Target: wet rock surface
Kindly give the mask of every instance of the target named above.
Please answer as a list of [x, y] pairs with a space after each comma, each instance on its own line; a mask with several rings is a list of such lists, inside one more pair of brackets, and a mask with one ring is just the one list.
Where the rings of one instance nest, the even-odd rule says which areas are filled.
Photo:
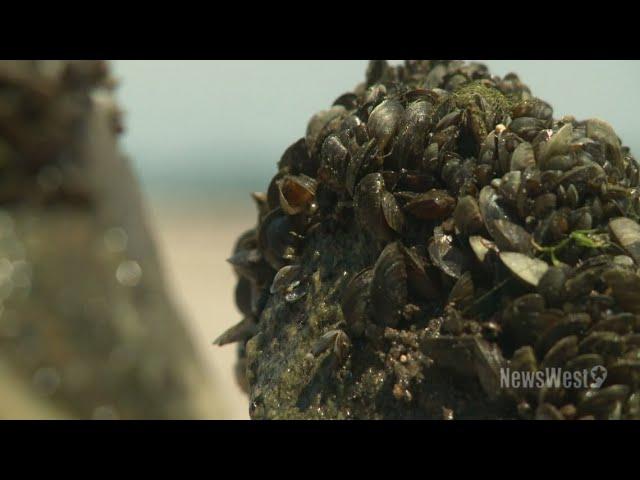
[[[253, 194], [258, 207], [258, 227], [240, 236], [231, 261], [239, 278], [236, 300], [246, 319], [220, 339], [239, 344], [238, 381], [249, 391], [252, 418], [459, 418], [613, 419], [640, 417], [639, 280], [637, 259], [640, 167], [609, 125], [600, 119], [553, 118], [552, 106], [534, 96], [515, 74], [493, 77], [483, 65], [451, 61], [409, 61], [395, 68], [382, 61], [371, 61], [365, 82], [311, 119], [306, 136], [287, 149], [265, 194]], [[501, 384], [501, 371], [546, 372], [549, 367], [591, 375], [600, 368], [609, 371], [601, 383], [517, 387]]]
[[155, 249], [148, 230], [138, 188], [128, 162], [118, 149], [117, 136], [122, 129], [120, 114], [112, 96], [113, 83], [105, 62], [24, 61], [0, 63], [0, 287], [0, 362], [7, 375], [0, 379], [5, 388], [21, 392], [23, 400], [34, 398], [39, 405], [27, 410], [4, 404], [0, 416], [87, 418], [194, 418], [211, 416], [216, 409], [210, 383], [194, 350], [185, 327], [167, 295]]

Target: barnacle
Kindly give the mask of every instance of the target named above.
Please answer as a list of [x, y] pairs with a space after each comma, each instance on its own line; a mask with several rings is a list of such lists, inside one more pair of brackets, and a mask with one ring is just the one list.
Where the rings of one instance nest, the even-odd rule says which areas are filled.
[[[601, 120], [554, 119], [551, 105], [535, 97], [516, 75], [492, 76], [484, 65], [454, 61], [408, 61], [398, 67], [374, 60], [367, 69], [366, 82], [339, 98], [331, 109], [313, 117], [306, 135], [286, 151], [275, 179], [302, 172], [318, 181], [305, 194], [306, 209], [270, 205], [271, 213], [261, 216], [258, 229], [267, 237], [257, 244], [254, 272], [239, 272], [242, 282], [252, 282], [254, 332], [239, 338], [252, 418], [640, 418], [640, 232], [639, 165], [608, 124]], [[500, 383], [505, 369], [534, 372], [547, 369], [606, 369], [609, 375], [599, 384], [516, 387]], [[288, 303], [269, 286], [275, 275], [279, 290], [284, 276], [275, 270], [296, 264], [295, 282], [305, 282], [305, 294]], [[281, 220], [278, 229], [263, 228], [273, 217]], [[339, 355], [331, 342], [339, 336]], [[264, 275], [264, 257], [271, 268]]]

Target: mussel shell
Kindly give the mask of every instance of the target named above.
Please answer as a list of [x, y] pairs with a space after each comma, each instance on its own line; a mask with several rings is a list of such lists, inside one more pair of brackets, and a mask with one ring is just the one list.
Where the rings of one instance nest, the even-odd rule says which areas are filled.
[[591, 230], [593, 226], [593, 218], [590, 211], [589, 207], [581, 207], [569, 213], [569, 219], [570, 227], [572, 231], [579, 230]]
[[541, 164], [541, 168], [545, 170], [562, 171], [567, 171], [579, 165], [578, 159], [574, 155], [568, 154], [563, 155], [557, 155], [547, 158], [543, 164]]
[[373, 85], [382, 81], [389, 66], [387, 60], [370, 60], [367, 67], [366, 72], [366, 85], [369, 86]]
[[529, 89], [519, 78], [517, 74], [511, 72], [504, 76], [502, 80], [497, 81], [497, 88], [504, 94], [515, 100], [522, 101], [533, 98]]
[[585, 313], [577, 314], [569, 314], [565, 317], [548, 328], [544, 333], [536, 345], [536, 352], [538, 356], [543, 357], [550, 349], [553, 345], [563, 338], [569, 336], [574, 335], [581, 338], [588, 329], [591, 323], [591, 319], [589, 315]]
[[379, 325], [397, 326], [402, 317], [402, 311], [408, 300], [407, 271], [402, 246], [399, 242], [394, 242], [387, 245], [376, 262], [373, 272], [373, 279], [371, 285], [371, 300], [373, 307], [373, 317]]
[[344, 107], [340, 105], [336, 105], [329, 109], [319, 112], [312, 117], [308, 124], [305, 141], [307, 147], [307, 151], [312, 155], [317, 151], [319, 147], [325, 139], [327, 135], [331, 133], [330, 125], [335, 124], [336, 130], [345, 115], [346, 117], [346, 111]]
[[471, 235], [480, 231], [483, 226], [483, 219], [477, 200], [472, 196], [467, 195], [459, 198], [453, 214], [455, 225], [459, 232], [463, 235]]
[[604, 272], [603, 277], [605, 282], [611, 287], [614, 298], [619, 302], [620, 306], [626, 310], [636, 314], [640, 314], [640, 277], [636, 273], [617, 268]]
[[596, 119], [590, 119], [585, 122], [586, 128], [586, 136], [605, 145], [606, 149], [607, 157], [612, 163], [615, 168], [623, 168], [623, 158], [621, 152], [621, 146], [620, 141], [611, 125], [602, 120]]
[[515, 350], [510, 360], [509, 364], [512, 370], [534, 372], [538, 369], [537, 361], [535, 353], [532, 347], [528, 345], [519, 348]]
[[414, 168], [418, 166], [427, 144], [427, 135], [431, 126], [431, 118], [433, 110], [432, 103], [425, 101], [418, 101], [408, 105], [399, 126], [394, 146], [393, 152], [394, 162], [401, 168]]
[[606, 179], [606, 172], [597, 164], [593, 163], [588, 165], [577, 166], [564, 173], [559, 179], [559, 183], [566, 189], [572, 184], [576, 186], [580, 186], [581, 189], [585, 189], [587, 185], [591, 185], [598, 184]]
[[457, 280], [450, 292], [447, 303], [451, 305], [455, 305], [458, 309], [462, 310], [470, 305], [474, 298], [475, 290], [473, 280], [470, 272], [464, 272]]
[[237, 275], [248, 279], [260, 285], [270, 280], [274, 273], [272, 268], [265, 260], [264, 256], [258, 248], [252, 249], [240, 250], [227, 260], [233, 267]]
[[403, 246], [402, 249], [405, 259], [408, 280], [409, 292], [419, 298], [425, 300], [432, 300], [438, 298], [441, 294], [439, 287], [432, 279], [425, 268], [425, 263], [422, 258], [415, 250], [415, 248], [407, 248]]
[[533, 233], [533, 237], [536, 242], [541, 245], [552, 244], [561, 240], [565, 235], [569, 233], [569, 216], [570, 210], [566, 208], [562, 208], [554, 211], [541, 221], [539, 221]]
[[548, 169], [547, 165], [549, 160], [555, 156], [563, 155], [569, 152], [571, 139], [573, 132], [573, 127], [571, 123], [568, 123], [563, 126], [555, 133], [551, 136], [542, 149], [541, 154], [538, 160], [540, 167], [544, 169]]
[[514, 299], [503, 312], [504, 339], [516, 348], [526, 345], [534, 345], [542, 335], [544, 331], [556, 322], [559, 317], [552, 313], [545, 312], [545, 303], [544, 298], [537, 294], [527, 294]]
[[385, 190], [382, 194], [381, 205], [384, 218], [386, 223], [394, 232], [399, 233], [403, 231], [405, 221], [404, 216], [393, 194]]
[[366, 143], [369, 139], [366, 123], [361, 119], [362, 113], [354, 112], [345, 117], [342, 121], [337, 131], [338, 135], [344, 143], [352, 156], [360, 145]]
[[620, 356], [624, 350], [624, 338], [614, 332], [591, 332], [579, 342], [579, 352], [582, 354], [598, 354], [607, 357], [611, 356], [616, 357]]
[[495, 169], [501, 174], [509, 173], [511, 171], [519, 171], [511, 168], [511, 158], [513, 153], [519, 144], [523, 143], [523, 139], [514, 133], [508, 130], [504, 130], [498, 134], [497, 141], [497, 160], [494, 164]]
[[575, 357], [578, 353], [578, 337], [574, 335], [565, 337], [558, 341], [548, 350], [541, 363], [541, 369], [552, 368], [558, 368], [564, 366], [567, 362], [569, 360]]
[[364, 93], [363, 104], [362, 110], [369, 112], [374, 107], [384, 100], [387, 95], [387, 89], [385, 85], [380, 83], [376, 83], [369, 86]]
[[550, 266], [540, 279], [538, 285], [538, 291], [546, 300], [550, 305], [557, 306], [564, 300], [566, 293], [565, 288], [565, 284], [567, 280], [568, 273], [566, 268]]
[[588, 295], [601, 282], [603, 272], [609, 268], [608, 259], [605, 257], [591, 257], [584, 262], [578, 267], [573, 270], [565, 283], [563, 291], [567, 299], [576, 299]]
[[309, 156], [305, 138], [301, 138], [286, 149], [278, 164], [278, 171], [285, 171], [293, 175], [302, 174], [310, 176], [315, 176], [319, 165]]
[[288, 175], [282, 178], [279, 187], [279, 195], [280, 205], [283, 211], [289, 215], [295, 215], [310, 210], [315, 200], [317, 184], [316, 180], [303, 174], [295, 176]]
[[471, 97], [464, 113], [466, 120], [466, 127], [473, 140], [473, 153], [478, 152], [483, 142], [491, 129], [499, 122], [496, 116], [496, 112], [492, 111], [491, 107], [485, 98], [475, 92]]
[[637, 391], [640, 386], [640, 359], [620, 359], [608, 365], [607, 371], [608, 369], [607, 379], [613, 383], [618, 383], [628, 385], [632, 388]]
[[537, 287], [541, 279], [550, 266], [544, 261], [516, 252], [502, 252], [498, 255], [507, 268], [517, 278], [530, 286]]
[[298, 281], [303, 268], [299, 265], [285, 265], [277, 272], [273, 279], [270, 289], [271, 294], [281, 293], [291, 286], [292, 282]]
[[371, 167], [372, 161], [377, 150], [376, 140], [372, 139], [360, 147], [347, 163], [345, 175], [345, 184], [348, 191], [352, 197], [355, 191], [355, 187], [362, 177], [364, 173]]
[[337, 135], [329, 135], [322, 145], [320, 156], [321, 160], [318, 172], [318, 179], [326, 184], [335, 191], [341, 191], [344, 187], [344, 182], [346, 171], [350, 156], [348, 150]]
[[271, 267], [277, 271], [286, 264], [295, 260], [300, 243], [300, 237], [296, 232], [296, 227], [290, 217], [286, 216], [281, 209], [274, 209], [265, 218], [261, 224], [258, 231], [258, 245], [262, 254]]
[[609, 225], [609, 229], [612, 236], [620, 246], [622, 246], [631, 256], [637, 265], [640, 265], [640, 225], [630, 218], [621, 217], [610, 220]]
[[[424, 192], [433, 188], [438, 181], [430, 174], [412, 170], [402, 170], [397, 173], [397, 180], [395, 183], [394, 190], [408, 191], [417, 193]], [[385, 178], [385, 181], [389, 190], [393, 189], [390, 181]]]
[[438, 122], [435, 127], [435, 132], [441, 131], [452, 126], [458, 126], [461, 122], [463, 111], [459, 109], [450, 112], [443, 116]]
[[547, 122], [533, 117], [519, 117], [512, 120], [512, 121], [509, 125], [508, 129], [520, 137], [527, 141], [531, 141], [542, 130], [547, 126]]
[[512, 205], [516, 203], [518, 194], [521, 189], [522, 177], [522, 172], [518, 171], [510, 171], [505, 173], [500, 180], [494, 180], [493, 184], [498, 192], [501, 199], [504, 203]]
[[384, 152], [390, 144], [397, 130], [403, 115], [404, 109], [399, 101], [394, 99], [389, 99], [380, 103], [371, 113], [368, 120], [367, 125], [370, 137], [377, 139], [380, 152]]
[[433, 189], [425, 193], [417, 195], [404, 206], [404, 210], [417, 218], [424, 220], [433, 220], [446, 218], [451, 214], [456, 204], [455, 200], [446, 190], [441, 190]]
[[568, 371], [574, 372], [586, 370], [590, 370], [594, 367], [600, 365], [604, 365], [604, 360], [602, 356], [597, 354], [580, 354], [567, 362], [566, 366], [565, 366]]
[[536, 197], [534, 202], [533, 209], [534, 213], [537, 218], [544, 218], [550, 213], [554, 211], [557, 207], [557, 196], [553, 193], [545, 193]]
[[[268, 212], [280, 207], [280, 184], [283, 177], [287, 175], [285, 170], [279, 170], [272, 178], [268, 186], [266, 195], [267, 207]], [[263, 218], [266, 216], [265, 214]]]
[[513, 152], [511, 156], [511, 161], [509, 167], [511, 171], [522, 171], [529, 167], [535, 166], [536, 163], [533, 146], [528, 142], [521, 142], [516, 148]]
[[510, 251], [522, 253], [528, 255], [532, 253], [532, 239], [530, 234], [521, 226], [503, 219], [498, 219], [493, 222], [493, 238], [496, 244], [501, 251]]
[[352, 335], [358, 337], [362, 335], [365, 329], [368, 320], [369, 308], [371, 296], [371, 285], [374, 277], [373, 268], [367, 268], [357, 273], [348, 283], [341, 300], [341, 306], [345, 320]]
[[489, 398], [494, 399], [498, 398], [502, 392], [500, 385], [500, 369], [504, 367], [506, 363], [498, 346], [475, 336], [467, 335], [465, 336], [441, 336], [437, 338], [426, 336], [421, 343], [424, 353], [434, 360], [433, 368], [440, 369], [453, 372], [465, 378], [476, 378]]
[[592, 327], [590, 331], [611, 331], [621, 335], [630, 334], [639, 329], [640, 325], [640, 317], [629, 312], [623, 312], [617, 314], [605, 315]]
[[608, 419], [616, 404], [620, 405], [628, 397], [630, 388], [626, 385], [612, 385], [603, 389], [590, 391], [577, 406], [579, 416], [592, 415], [599, 419]]
[[469, 237], [469, 244], [476, 257], [478, 261], [482, 264], [484, 263], [487, 256], [490, 252], [499, 253], [499, 250], [495, 244], [495, 243], [483, 237], [478, 235], [473, 236]]
[[512, 221], [506, 211], [499, 202], [499, 195], [492, 186], [485, 186], [480, 192], [478, 202], [485, 226], [490, 235], [495, 239], [495, 237], [500, 235], [500, 233], [495, 225], [495, 220], [501, 220]]
[[240, 235], [234, 246], [233, 253], [237, 253], [243, 250], [249, 250], [257, 248], [257, 228], [251, 228]]
[[348, 111], [355, 110], [358, 106], [358, 96], [354, 93], [348, 92], [341, 95], [333, 102], [333, 106], [342, 106]]
[[271, 209], [268, 202], [267, 194], [262, 192], [252, 192], [251, 196], [255, 203], [258, 210], [258, 220], [260, 223], [267, 214], [268, 214]]
[[532, 99], [527, 99], [517, 104], [512, 110], [511, 114], [512, 118], [527, 117], [534, 117], [543, 120], [551, 120], [553, 115], [553, 108], [548, 103], [536, 98], [530, 98]]
[[314, 356], [317, 356], [329, 350], [341, 364], [345, 360], [348, 354], [351, 344], [349, 337], [343, 330], [335, 329], [337, 330], [331, 330], [322, 335], [313, 345], [310, 353]]
[[253, 282], [245, 277], [240, 277], [236, 285], [235, 292], [235, 303], [239, 311], [246, 317], [251, 316], [252, 314], [252, 308]]
[[219, 346], [223, 346], [231, 343], [244, 342], [253, 336], [257, 333], [257, 324], [252, 316], [250, 316], [245, 318], [237, 324], [231, 327], [219, 336], [213, 343]]
[[429, 256], [434, 265], [448, 276], [454, 278], [459, 278], [468, 267], [468, 260], [461, 250], [453, 245], [453, 240], [451, 235], [444, 234], [441, 228], [437, 227], [434, 231], [434, 235], [428, 247]]
[[460, 128], [455, 125], [451, 125], [451, 126], [435, 132], [431, 138], [430, 144], [436, 144], [440, 153], [447, 151], [453, 150], [456, 143], [460, 135]]
[[382, 174], [377, 172], [366, 175], [359, 183], [354, 194], [354, 207], [357, 220], [362, 228], [370, 232], [377, 238], [384, 240], [388, 240], [393, 238], [395, 232], [401, 231], [404, 223], [403, 215], [393, 195], [386, 191], [384, 178]]

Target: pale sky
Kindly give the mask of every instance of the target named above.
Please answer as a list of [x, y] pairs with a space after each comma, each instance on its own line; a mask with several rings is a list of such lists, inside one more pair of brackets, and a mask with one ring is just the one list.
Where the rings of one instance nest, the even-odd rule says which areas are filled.
[[[366, 60], [348, 61], [127, 61], [113, 61], [116, 74], [122, 81], [118, 95], [126, 110], [127, 132], [122, 140], [144, 180], [174, 174], [219, 176], [222, 171], [234, 178], [261, 177], [275, 169], [275, 164], [286, 147], [304, 134], [308, 119], [316, 112], [327, 107], [341, 94], [350, 90], [365, 77]], [[556, 117], [567, 113], [582, 118], [596, 116], [610, 122], [635, 155], [640, 155], [640, 137], [637, 133], [640, 123], [640, 61], [565, 61], [485, 60], [492, 72], [501, 75], [514, 71], [529, 85], [535, 95], [551, 103]]]

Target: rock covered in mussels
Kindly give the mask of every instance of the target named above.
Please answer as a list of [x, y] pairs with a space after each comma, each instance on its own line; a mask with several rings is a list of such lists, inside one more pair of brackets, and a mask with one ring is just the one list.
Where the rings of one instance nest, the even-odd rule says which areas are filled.
[[[608, 123], [596, 119], [554, 118], [551, 106], [533, 95], [515, 74], [492, 76], [484, 65], [454, 61], [408, 61], [398, 66], [372, 60], [364, 83], [338, 98], [331, 108], [312, 117], [305, 136], [284, 153], [267, 195], [255, 194], [259, 212], [258, 227], [242, 236], [233, 258], [244, 258], [244, 268], [236, 268], [242, 290], [238, 305], [246, 319], [230, 331], [240, 344], [239, 380], [249, 391], [252, 418], [479, 418], [596, 419], [640, 418], [640, 233], [639, 166]], [[588, 372], [602, 368], [609, 372], [603, 382], [574, 386], [534, 385], [525, 389], [501, 384], [501, 371], [538, 372], [549, 368]]]

